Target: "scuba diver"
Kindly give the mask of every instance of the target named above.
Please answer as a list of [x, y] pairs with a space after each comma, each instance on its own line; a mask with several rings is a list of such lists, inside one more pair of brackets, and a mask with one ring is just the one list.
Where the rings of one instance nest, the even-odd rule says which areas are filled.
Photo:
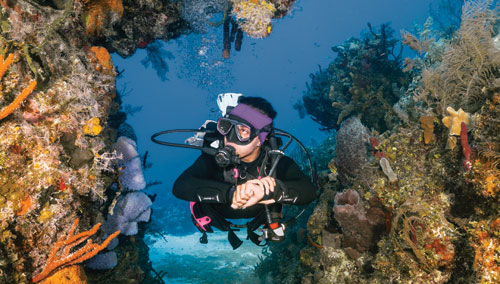
[[[204, 234], [200, 239], [200, 243], [207, 243], [207, 232], [212, 233], [212, 226], [228, 233], [228, 239], [234, 250], [243, 243], [234, 232], [243, 227], [247, 227], [248, 238], [259, 246], [264, 240], [266, 245], [268, 241], [279, 242], [284, 240], [287, 223], [282, 221], [282, 205], [307, 205], [316, 198], [316, 189], [309, 179], [292, 159], [284, 155], [279, 148], [283, 142], [274, 134], [273, 121], [277, 114], [270, 103], [263, 98], [238, 96], [236, 106], [229, 106], [217, 122], [204, 125], [209, 130], [215, 127], [216, 131], [206, 133], [203, 142], [206, 150], [209, 143], [218, 150], [211, 151], [203, 151], [196, 161], [179, 176], [173, 185], [173, 193], [176, 197], [190, 202], [193, 223]], [[253, 219], [245, 225], [233, 225], [228, 219]], [[262, 225], [263, 235], [254, 232]], [[154, 138], [162, 133], [153, 135], [152, 140], [158, 143]], [[297, 140], [304, 150], [303, 145]]]

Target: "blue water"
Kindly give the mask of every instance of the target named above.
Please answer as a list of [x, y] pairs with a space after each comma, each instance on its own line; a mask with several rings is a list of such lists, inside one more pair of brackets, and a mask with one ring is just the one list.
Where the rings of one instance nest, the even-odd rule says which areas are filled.
[[[390, 21], [397, 37], [401, 29], [412, 30], [414, 23], [423, 24], [428, 14], [429, 4], [438, 1], [424, 0], [382, 0], [378, 1], [358, 0], [351, 1], [329, 0], [300, 0], [295, 3], [292, 11], [282, 19], [273, 20], [273, 31], [270, 37], [263, 39], [244, 38], [241, 52], [231, 51], [231, 58], [227, 60], [222, 59], [222, 27], [217, 28], [207, 27], [206, 34], [191, 34], [162, 44], [164, 49], [173, 56], [167, 59], [169, 71], [164, 82], [159, 78], [153, 69], [144, 67], [141, 63], [146, 51], [140, 50], [127, 60], [113, 54], [114, 64], [125, 71], [116, 84], [123, 97], [123, 105], [142, 108], [139, 112], [128, 116], [127, 122], [133, 126], [138, 137], [138, 147], [140, 154], [149, 151], [148, 161], [153, 166], [144, 173], [149, 181], [162, 181], [161, 185], [152, 186], [145, 191], [149, 194], [158, 194], [154, 206], [153, 223], [166, 235], [167, 241], [149, 236], [151, 260], [156, 271], [168, 271], [164, 280], [168, 283], [212, 283], [217, 277], [224, 276], [218, 283], [256, 283], [253, 268], [262, 250], [248, 242], [234, 252], [227, 243], [225, 232], [210, 236], [209, 245], [198, 244], [199, 234], [189, 220], [188, 203], [174, 198], [171, 192], [172, 184], [176, 177], [193, 162], [200, 153], [194, 150], [171, 148], [153, 144], [150, 140], [151, 134], [165, 129], [184, 128], [197, 128], [207, 119], [216, 119], [218, 115], [215, 99], [218, 93], [237, 92], [245, 95], [266, 97], [279, 113], [274, 123], [277, 127], [289, 131], [307, 145], [324, 140], [328, 134], [319, 130], [319, 126], [309, 118], [301, 119], [292, 107], [302, 95], [306, 82], [310, 82], [309, 74], [317, 71], [320, 64], [324, 69], [333, 59], [335, 54], [330, 47], [341, 43], [351, 36], [359, 37], [361, 31], [367, 28], [368, 21], [375, 27]], [[175, 136], [179, 143], [186, 136]]]

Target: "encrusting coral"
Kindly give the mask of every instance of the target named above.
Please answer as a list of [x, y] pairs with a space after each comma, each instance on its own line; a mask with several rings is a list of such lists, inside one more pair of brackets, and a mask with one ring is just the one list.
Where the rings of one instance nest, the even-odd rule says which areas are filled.
[[[41, 281], [53, 272], [58, 269], [80, 263], [95, 256], [100, 251], [106, 248], [111, 240], [121, 233], [117, 231], [112, 234], [100, 245], [92, 243], [92, 240], [87, 240], [87, 239], [96, 233], [100, 226], [100, 224], [96, 224], [93, 228], [87, 231], [74, 235], [76, 229], [78, 225], [78, 217], [74, 223], [67, 236], [62, 236], [52, 247], [44, 268], [41, 272], [33, 277], [32, 282], [35, 283]], [[87, 242], [84, 246], [76, 251], [71, 252], [71, 249], [85, 241], [86, 239]]]
[[276, 9], [274, 5], [266, 0], [231, 0], [233, 5], [233, 14], [242, 30], [251, 37], [258, 38], [266, 37], [271, 33], [272, 29], [271, 19], [274, 15]]

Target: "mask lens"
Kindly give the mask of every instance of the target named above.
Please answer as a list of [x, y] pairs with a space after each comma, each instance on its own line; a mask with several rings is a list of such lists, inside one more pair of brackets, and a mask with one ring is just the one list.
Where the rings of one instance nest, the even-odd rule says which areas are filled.
[[251, 135], [251, 128], [243, 124], [239, 124], [235, 126], [237, 127], [236, 128], [238, 135], [239, 140], [243, 142], [249, 140]]
[[231, 121], [227, 119], [223, 118], [220, 118], [218, 121], [217, 126], [217, 130], [223, 135], [227, 135], [231, 129], [232, 125], [233, 125]]

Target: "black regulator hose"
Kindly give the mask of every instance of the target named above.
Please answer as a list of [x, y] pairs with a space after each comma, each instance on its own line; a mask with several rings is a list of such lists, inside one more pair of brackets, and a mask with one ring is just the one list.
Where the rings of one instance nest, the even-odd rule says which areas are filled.
[[[218, 150], [210, 147], [204, 147], [191, 145], [187, 144], [175, 143], [163, 141], [158, 140], [157, 137], [162, 135], [174, 133], [178, 133], [199, 132], [207, 134], [216, 133], [216, 130], [198, 129], [175, 129], [162, 131], [156, 133], [151, 136], [151, 140], [155, 143], [162, 145], [176, 147], [195, 149], [200, 150], [207, 154], [211, 155], [215, 155]], [[318, 186], [317, 183], [316, 168], [311, 161], [309, 153], [304, 145], [294, 136], [287, 132], [280, 129], [274, 128], [273, 133], [274, 135], [285, 136], [289, 138], [286, 144], [282, 147], [281, 151], [285, 151], [287, 147], [291, 144], [292, 140], [295, 140], [305, 154], [308, 161], [310, 171], [310, 175], [314, 186], [317, 190]]]
[[318, 189], [317, 180], [317, 175], [316, 168], [313, 164], [311, 160], [310, 155], [306, 147], [294, 136], [289, 133], [279, 129], [275, 128], [274, 127], [275, 134], [283, 136], [286, 136], [290, 138], [282, 149], [282, 151], [286, 151], [285, 150], [291, 142], [293, 138], [299, 145], [302, 150], [305, 154], [308, 161], [309, 166], [310, 170], [310, 175], [314, 186], [315, 186], [316, 190]]
[[217, 150], [213, 148], [209, 147], [204, 147], [178, 143], [174, 143], [163, 141], [158, 140], [157, 137], [162, 135], [174, 133], [200, 132], [205, 133], [214, 133], [216, 132], [212, 130], [188, 129], [174, 129], [172, 130], [167, 130], [159, 132], [156, 133], [151, 136], [151, 140], [155, 143], [162, 145], [174, 147], [179, 147], [184, 148], [195, 149], [200, 150], [210, 155], [215, 155], [215, 154]]

